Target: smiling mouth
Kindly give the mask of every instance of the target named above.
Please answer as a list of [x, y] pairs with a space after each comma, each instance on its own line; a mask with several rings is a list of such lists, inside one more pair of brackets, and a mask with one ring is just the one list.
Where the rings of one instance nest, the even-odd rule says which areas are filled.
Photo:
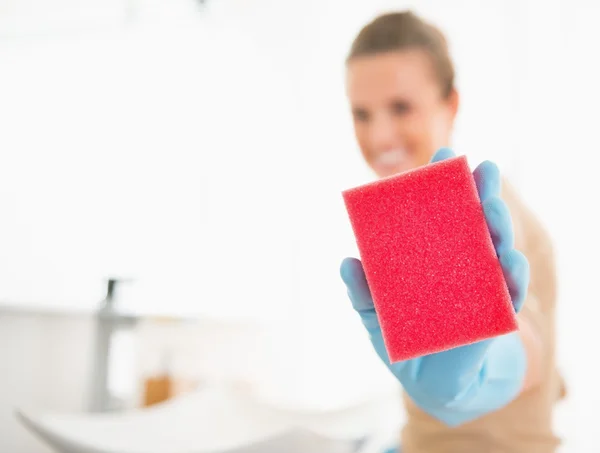
[[408, 152], [406, 150], [398, 148], [383, 152], [377, 155], [372, 161], [374, 169], [379, 173], [386, 174], [388, 173], [406, 169], [411, 167], [411, 164]]

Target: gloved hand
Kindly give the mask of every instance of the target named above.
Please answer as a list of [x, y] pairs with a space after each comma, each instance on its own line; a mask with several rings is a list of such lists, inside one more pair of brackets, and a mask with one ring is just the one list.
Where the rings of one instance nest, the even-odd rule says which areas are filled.
[[[371, 341], [377, 353], [404, 388], [416, 405], [429, 414], [451, 426], [459, 425], [502, 407], [515, 398], [521, 390], [526, 371], [527, 359], [523, 345], [517, 332], [391, 365], [385, 348], [377, 316], [361, 262], [353, 258], [346, 258], [341, 265], [341, 276], [347, 287], [349, 296], [370, 336]], [[496, 165], [487, 160], [477, 167], [473, 174], [488, 226], [496, 252], [499, 258], [515, 310], [519, 312], [525, 299], [529, 282], [529, 263], [523, 254], [514, 249], [514, 236], [510, 214], [506, 205], [500, 198], [500, 175]], [[433, 156], [432, 162], [454, 157], [454, 152], [444, 147]]]

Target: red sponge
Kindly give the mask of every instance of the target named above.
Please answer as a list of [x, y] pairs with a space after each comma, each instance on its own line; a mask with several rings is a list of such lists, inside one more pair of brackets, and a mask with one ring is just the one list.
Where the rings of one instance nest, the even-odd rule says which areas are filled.
[[391, 362], [401, 361], [467, 344], [517, 330], [516, 317], [505, 280], [487, 226], [474, 181], [465, 156], [445, 160], [345, 191], [343, 196], [357, 242], [362, 262]]

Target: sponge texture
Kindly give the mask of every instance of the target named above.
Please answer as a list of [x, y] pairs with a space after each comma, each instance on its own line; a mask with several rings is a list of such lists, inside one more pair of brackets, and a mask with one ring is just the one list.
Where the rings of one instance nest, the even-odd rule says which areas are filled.
[[491, 239], [477, 191], [466, 157], [462, 156], [445, 160], [345, 191], [343, 195], [381, 328], [387, 352], [392, 363], [457, 347], [517, 330], [516, 317], [504, 276]]

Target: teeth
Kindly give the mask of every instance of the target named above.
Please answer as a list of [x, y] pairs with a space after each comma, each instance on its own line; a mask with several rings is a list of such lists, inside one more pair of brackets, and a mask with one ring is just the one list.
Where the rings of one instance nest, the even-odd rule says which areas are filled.
[[396, 166], [406, 161], [407, 159], [407, 154], [405, 150], [401, 149], [395, 149], [393, 150], [385, 151], [377, 156], [375, 163], [379, 166]]

